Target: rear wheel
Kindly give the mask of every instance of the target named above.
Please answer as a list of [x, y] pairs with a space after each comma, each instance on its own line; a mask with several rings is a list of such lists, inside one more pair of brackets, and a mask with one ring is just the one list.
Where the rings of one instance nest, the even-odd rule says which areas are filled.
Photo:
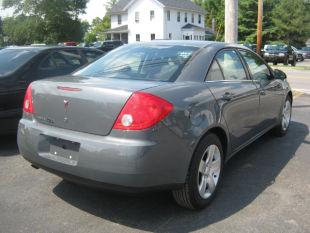
[[174, 190], [173, 193], [174, 198], [179, 205], [186, 208], [193, 209], [201, 209], [207, 206], [211, 202], [215, 195], [221, 181], [223, 168], [223, 163], [224, 157], [221, 143], [217, 136], [213, 134], [208, 134], [202, 141], [199, 145], [195, 153], [189, 169], [186, 181], [182, 189]]
[[287, 132], [289, 128], [291, 119], [292, 109], [292, 101], [290, 97], [288, 96], [286, 99], [286, 100], [283, 107], [282, 108], [282, 112], [280, 121], [279, 125], [274, 128], [274, 133], [275, 135], [280, 137], [284, 136]]

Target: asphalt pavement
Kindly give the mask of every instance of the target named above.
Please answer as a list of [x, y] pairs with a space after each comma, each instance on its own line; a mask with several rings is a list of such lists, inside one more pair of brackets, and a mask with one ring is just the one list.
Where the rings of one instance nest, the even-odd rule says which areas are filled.
[[191, 211], [182, 209], [175, 204], [170, 192], [163, 192], [132, 196], [104, 192], [83, 187], [66, 182], [60, 178], [41, 170], [35, 170], [19, 154], [14, 136], [0, 138], [0, 233], [31, 232], [124, 232], [205, 232], [212, 233], [235, 232], [241, 233], [245, 232], [258, 233], [270, 232], [275, 233], [310, 233], [310, 137], [309, 133], [310, 121], [310, 95], [299, 94], [294, 101], [292, 122], [288, 134], [282, 138], [275, 138], [269, 133], [233, 157], [226, 166], [222, 187], [213, 203], [203, 211]]

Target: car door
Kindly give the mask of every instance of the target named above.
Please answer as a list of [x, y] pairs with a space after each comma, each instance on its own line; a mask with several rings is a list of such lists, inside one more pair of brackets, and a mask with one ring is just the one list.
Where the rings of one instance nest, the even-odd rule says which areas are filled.
[[243, 50], [239, 50], [242, 57], [247, 65], [250, 72], [251, 77], [259, 89], [260, 98], [259, 117], [259, 123], [260, 131], [270, 128], [276, 124], [280, 116], [281, 108], [284, 96], [282, 81], [277, 79], [274, 79], [269, 68], [262, 59], [251, 51]]
[[217, 54], [209, 71], [207, 78], [207, 84], [213, 94], [217, 100], [221, 111], [222, 117], [226, 124], [229, 131], [232, 151], [236, 151], [244, 145], [257, 134], [257, 118], [259, 107], [259, 95], [258, 90], [252, 80], [250, 80], [237, 52], [232, 49], [227, 49], [221, 51]]

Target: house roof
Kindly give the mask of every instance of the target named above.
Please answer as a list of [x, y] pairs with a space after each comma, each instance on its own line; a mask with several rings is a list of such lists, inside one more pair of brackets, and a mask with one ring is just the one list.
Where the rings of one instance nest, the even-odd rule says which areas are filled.
[[188, 23], [187, 25], [186, 23], [186, 25], [181, 28], [183, 29], [192, 29], [205, 30], [205, 28], [201, 27]]
[[111, 29], [108, 29], [103, 32], [107, 33], [121, 33], [128, 32], [128, 25], [125, 25]]
[[[195, 11], [199, 12], [204, 13], [204, 10], [199, 6], [190, 0], [155, 0], [157, 1], [166, 7], [169, 7], [174, 8], [187, 10], [191, 11]], [[128, 0], [120, 0], [112, 7], [111, 12], [111, 13], [115, 13], [124, 12], [127, 5], [128, 6], [132, 2], [134, 1], [129, 2]]]

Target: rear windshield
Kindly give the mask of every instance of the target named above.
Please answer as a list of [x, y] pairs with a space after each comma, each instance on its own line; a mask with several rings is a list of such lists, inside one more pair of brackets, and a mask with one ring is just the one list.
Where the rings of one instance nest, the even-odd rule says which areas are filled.
[[35, 51], [28, 50], [14, 49], [2, 49], [4, 50], [0, 50], [0, 76], [8, 75], [9, 74], [13, 72], [19, 68], [27, 62], [33, 57], [37, 54], [36, 53]]
[[177, 45], [150, 45], [136, 44], [134, 45], [129, 45], [123, 46], [109, 53], [102, 58], [74, 74], [77, 75], [95, 77], [127, 79], [157, 81], [174, 81], [177, 77], [187, 62], [198, 48], [197, 47]]

